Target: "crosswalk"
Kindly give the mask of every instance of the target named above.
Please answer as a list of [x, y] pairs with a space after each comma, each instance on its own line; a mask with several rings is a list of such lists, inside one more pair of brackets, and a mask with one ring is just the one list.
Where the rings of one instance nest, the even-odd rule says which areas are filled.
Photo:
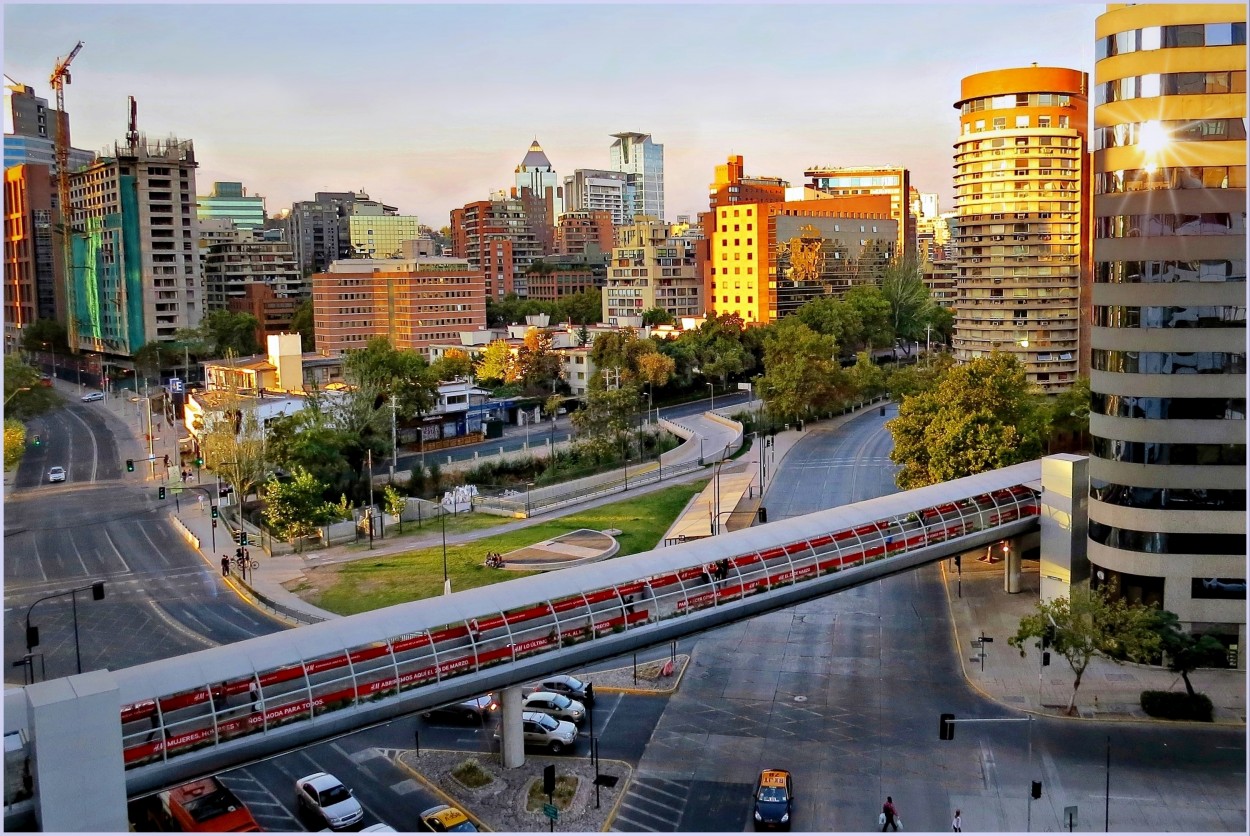
[[690, 793], [690, 783], [686, 781], [672, 781], [656, 775], [639, 772], [634, 777], [620, 803], [611, 830], [615, 832], [674, 832], [678, 830]]

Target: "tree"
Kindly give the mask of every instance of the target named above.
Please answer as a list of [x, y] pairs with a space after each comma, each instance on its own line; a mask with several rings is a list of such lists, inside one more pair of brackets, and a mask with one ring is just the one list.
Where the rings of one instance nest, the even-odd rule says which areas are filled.
[[1022, 657], [1026, 655], [1025, 642], [1036, 638], [1036, 647], [1041, 647], [1043, 637], [1049, 637], [1051, 649], [1067, 660], [1074, 675], [1073, 693], [1065, 713], [1074, 715], [1077, 695], [1083, 675], [1092, 659], [1099, 656], [1120, 664], [1125, 660], [1146, 661], [1159, 649], [1160, 635], [1152, 629], [1154, 619], [1152, 608], [1128, 603], [1125, 599], [1112, 599], [1107, 588], [1092, 590], [1087, 587], [1072, 587], [1069, 597], [1037, 602], [1036, 611], [1021, 619], [1017, 632], [1007, 640], [1011, 647], [1019, 649]]
[[24, 425], [18, 420], [7, 418], [4, 421], [4, 469], [8, 471], [16, 467], [24, 454], [26, 443], [26, 434]]
[[886, 390], [887, 375], [884, 370], [874, 362], [867, 351], [858, 353], [856, 364], [847, 371], [848, 385], [851, 392], [856, 396], [863, 398], [874, 397]]
[[476, 376], [486, 384], [496, 385], [512, 382], [518, 379], [515, 360], [509, 345], [505, 340], [495, 340], [490, 343], [482, 353], [475, 365]]
[[237, 356], [250, 356], [259, 353], [260, 347], [256, 340], [257, 319], [249, 313], [236, 313], [219, 309], [205, 313], [198, 329], [205, 342], [212, 346], [212, 353], [217, 357], [226, 357], [232, 352]]
[[923, 364], [897, 365], [887, 373], [887, 389], [894, 397], [899, 399], [934, 389], [943, 377], [955, 364], [955, 358], [949, 354], [938, 354], [930, 358]]
[[517, 353], [516, 361], [520, 378], [526, 390], [533, 392], [544, 391], [551, 391], [553, 382], [560, 379], [563, 366], [560, 358], [552, 349], [553, 340], [550, 333], [541, 328], [530, 328], [526, 333], [521, 347]]
[[637, 409], [639, 391], [635, 385], [624, 384], [617, 389], [591, 389], [587, 395], [586, 406], [572, 415], [572, 422], [578, 433], [594, 441], [606, 441], [618, 444], [622, 436], [627, 436], [631, 427], [631, 417]]
[[816, 333], [795, 318], [790, 317], [780, 321], [765, 341], [764, 373], [759, 382], [759, 392], [770, 414], [783, 420], [803, 418], [814, 410], [818, 412], [831, 409], [846, 390], [846, 377], [836, 360], [837, 346], [831, 337]]
[[402, 533], [402, 514], [406, 507], [406, 498], [402, 495], [391, 485], [387, 485], [383, 490], [383, 508], [386, 513], [396, 517], [398, 521], [398, 533]]
[[850, 313], [844, 319], [848, 326], [853, 326], [853, 330], [849, 330], [844, 334], [845, 348], [855, 350], [879, 348], [892, 345], [894, 340], [891, 318], [890, 304], [876, 284], [861, 284], [851, 288], [846, 294], [842, 302], [850, 308]]
[[934, 306], [929, 290], [922, 280], [919, 261], [910, 256], [896, 259], [884, 270], [881, 281], [881, 294], [889, 306], [890, 325], [895, 341], [903, 341], [904, 354], [910, 354], [912, 342], [924, 340], [926, 324], [930, 323], [932, 316], [931, 310]]
[[[637, 385], [643, 377], [642, 366], [643, 358], [658, 353], [658, 348], [655, 342], [638, 336], [637, 332], [631, 328], [625, 328], [618, 331], [601, 333], [595, 340], [590, 353], [591, 361], [599, 371], [611, 369], [619, 372], [621, 385]], [[604, 387], [604, 380], [601, 376], [589, 383], [592, 390]]]
[[69, 352], [68, 338], [66, 327], [56, 320], [38, 319], [23, 330], [22, 335], [22, 345], [28, 351], [42, 351], [47, 350], [63, 353]]
[[63, 403], [61, 396], [52, 387], [41, 385], [39, 371], [22, 362], [16, 355], [7, 355], [4, 359], [4, 417], [22, 421], [40, 414]]
[[417, 351], [394, 349], [386, 337], [375, 337], [369, 341], [365, 348], [348, 354], [344, 363], [344, 377], [365, 397], [374, 392], [373, 409], [387, 411], [387, 427], [390, 420], [391, 396], [396, 397], [396, 411], [399, 416], [413, 417], [427, 413], [436, 403], [437, 381], [424, 357]]
[[205, 416], [208, 421], [199, 441], [206, 465], [232, 486], [241, 504], [263, 480], [267, 470], [264, 435], [254, 409], [244, 397], [223, 391], [217, 400], [218, 408]]
[[293, 313], [291, 321], [291, 330], [299, 333], [301, 337], [301, 350], [305, 352], [311, 352], [315, 350], [315, 331], [312, 300], [311, 296], [300, 303]]
[[1064, 451], [1080, 449], [1089, 431], [1089, 414], [1091, 398], [1090, 383], [1088, 378], [1082, 377], [1076, 380], [1070, 388], [1050, 398], [1048, 402], [1048, 419], [1047, 452]]
[[353, 444], [353, 439], [346, 433], [329, 425], [319, 407], [309, 405], [302, 411], [293, 415], [275, 419], [271, 422], [267, 437], [267, 451], [273, 464], [289, 472], [301, 469], [308, 471], [314, 479], [325, 486], [325, 499], [353, 489], [355, 479], [351, 464], [343, 453]]
[[745, 327], [741, 318], [734, 314], [723, 314], [715, 316], [708, 315], [697, 329], [685, 332], [674, 342], [687, 344], [693, 362], [692, 371], [709, 379], [718, 379], [723, 386], [731, 376], [739, 375], [753, 368], [754, 358], [744, 347], [742, 337]]
[[433, 377], [440, 381], [448, 381], [467, 378], [474, 372], [473, 362], [466, 350], [453, 348], [447, 350], [440, 358], [432, 363], [430, 367]]
[[1151, 626], [1158, 636], [1161, 650], [1165, 653], [1169, 671], [1179, 674], [1184, 681], [1188, 694], [1192, 697], [1196, 694], [1188, 675], [1201, 667], [1224, 667], [1227, 663], [1227, 651], [1218, 639], [1208, 635], [1197, 635], [1181, 630], [1178, 616], [1173, 612], [1155, 608], [1153, 612]]
[[674, 316], [666, 309], [658, 307], [653, 307], [642, 312], [642, 321], [644, 325], [649, 326], [666, 325], [674, 323]]
[[904, 490], [958, 478], [1038, 458], [1041, 454], [1046, 419], [1019, 361], [1008, 353], [996, 353], [950, 369], [940, 380], [936, 388], [903, 399], [898, 417], [886, 423], [895, 441], [890, 459], [902, 466], [895, 481]]
[[265, 501], [264, 517], [268, 525], [277, 532], [282, 539], [295, 541], [297, 551], [302, 551], [303, 538], [317, 534], [319, 526], [332, 520], [336, 516], [333, 504], [325, 501], [323, 497], [325, 486], [317, 481], [311, 474], [298, 467], [290, 480], [284, 482], [272, 477], [265, 485], [262, 493]]
[[575, 323], [583, 325], [600, 322], [602, 315], [602, 304], [601, 291], [597, 288], [591, 288], [561, 298], [554, 303], [553, 321]]

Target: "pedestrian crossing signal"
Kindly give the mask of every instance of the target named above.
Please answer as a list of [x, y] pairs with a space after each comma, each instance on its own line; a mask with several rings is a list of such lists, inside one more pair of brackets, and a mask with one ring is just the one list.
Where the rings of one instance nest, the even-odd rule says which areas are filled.
[[128, 472], [134, 472], [134, 459], [126, 459], [126, 468]]
[[163, 501], [166, 497], [166, 487], [162, 486], [158, 486], [158, 499]]

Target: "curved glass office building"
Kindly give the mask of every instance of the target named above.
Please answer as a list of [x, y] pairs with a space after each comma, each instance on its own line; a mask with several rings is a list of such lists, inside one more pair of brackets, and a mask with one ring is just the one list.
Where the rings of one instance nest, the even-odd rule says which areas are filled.
[[1094, 177], [1094, 269], [1091, 372], [1089, 546], [1092, 583], [1110, 585], [1117, 595], [1159, 605], [1176, 613], [1191, 630], [1221, 637], [1241, 668], [1246, 629], [1246, 6], [1227, 4], [1112, 5], [1097, 19], [1092, 149]]

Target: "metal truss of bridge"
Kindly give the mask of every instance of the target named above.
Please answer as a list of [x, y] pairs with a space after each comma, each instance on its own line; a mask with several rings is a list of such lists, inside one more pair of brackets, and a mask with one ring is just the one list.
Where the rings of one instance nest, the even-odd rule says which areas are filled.
[[102, 805], [124, 806], [125, 798], [244, 761], [428, 707], [672, 640], [1038, 530], [1041, 461], [1032, 462], [663, 549], [399, 605], [112, 672], [99, 671], [6, 692], [6, 709], [28, 717], [22, 731], [34, 746], [39, 806], [44, 829], [112, 829], [115, 819], [97, 817]]

